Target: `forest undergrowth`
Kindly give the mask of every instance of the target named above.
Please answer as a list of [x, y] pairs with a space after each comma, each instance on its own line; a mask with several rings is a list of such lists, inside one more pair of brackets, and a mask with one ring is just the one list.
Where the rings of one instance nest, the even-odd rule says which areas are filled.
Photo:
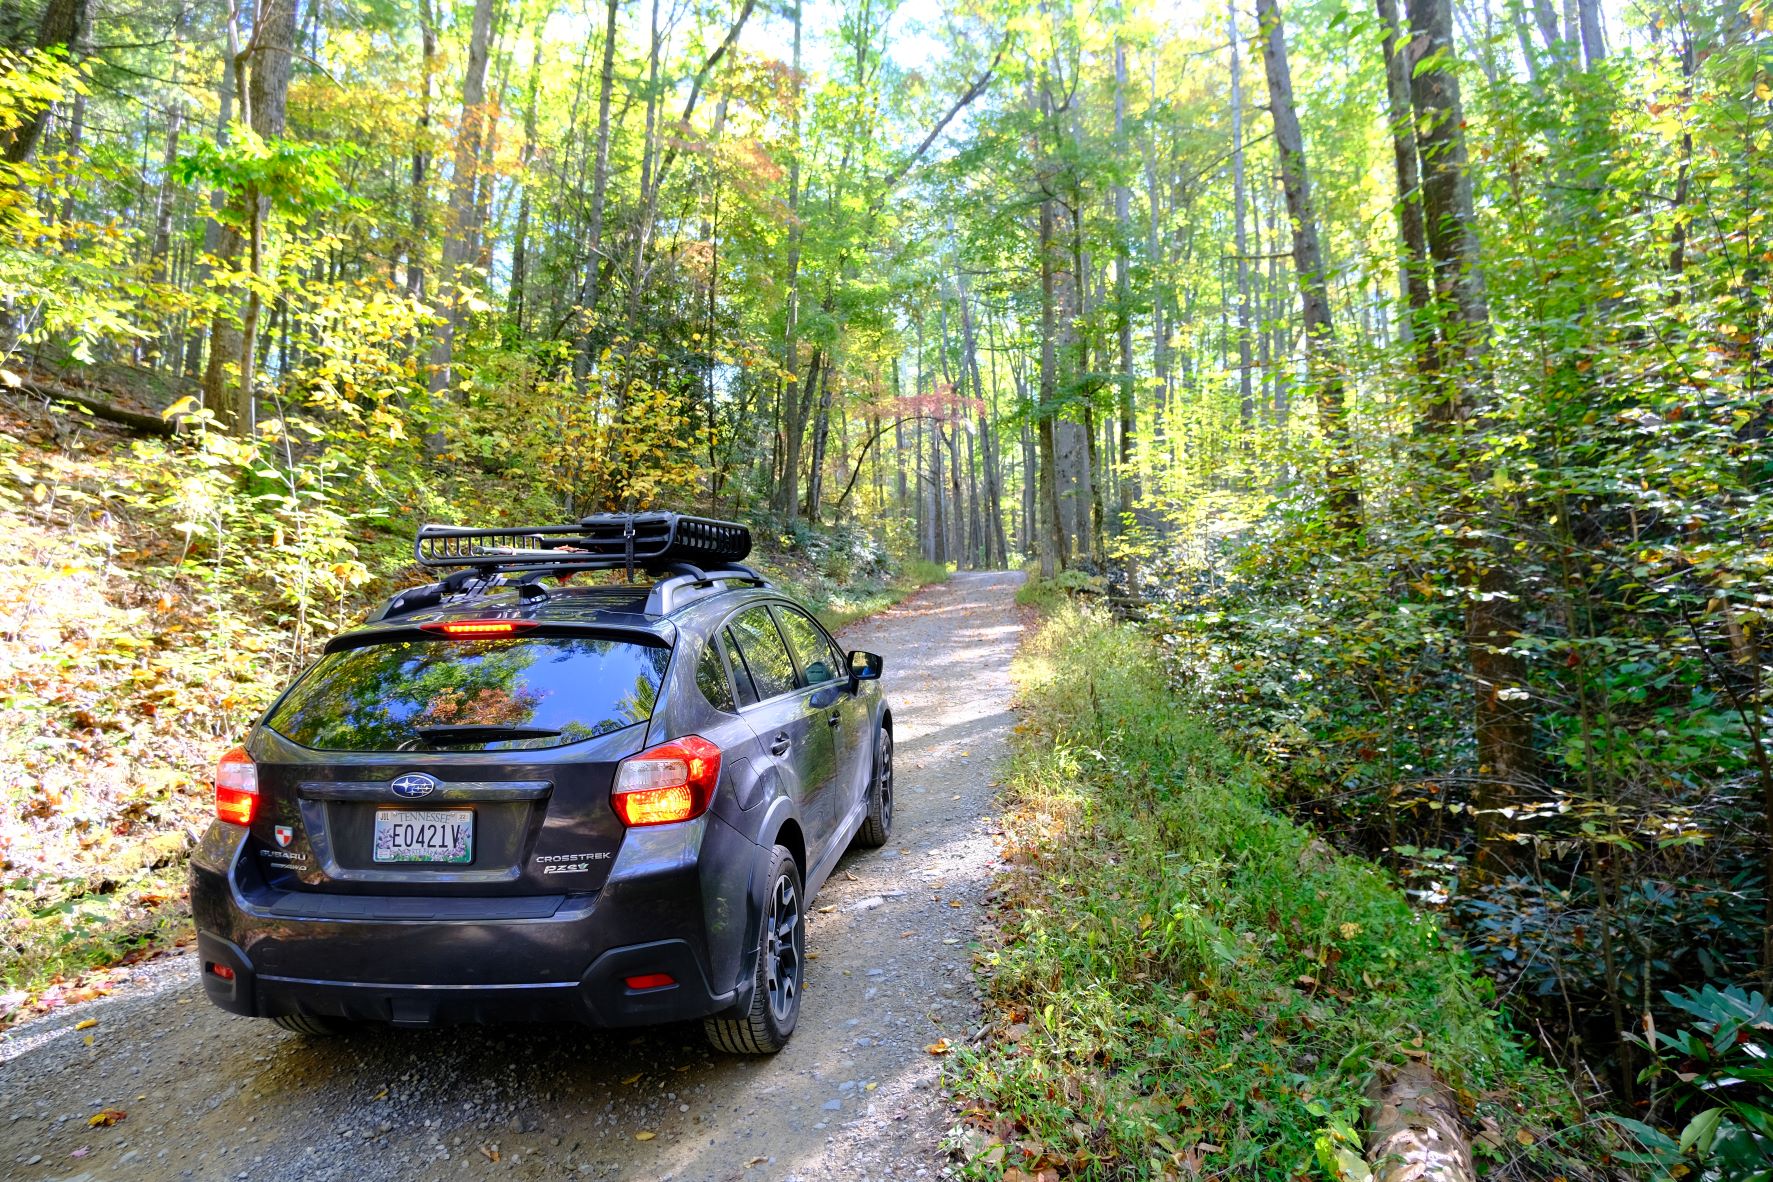
[[1634, 1149], [1612, 1124], [1588, 1121], [1558, 1073], [1538, 1062], [1498, 1010], [1495, 989], [1435, 918], [1413, 907], [1394, 879], [1364, 860], [1341, 855], [1272, 806], [1262, 766], [1232, 745], [1211, 715], [1176, 693], [1151, 636], [1100, 611], [1063, 602], [1051, 607], [1025, 643], [1015, 671], [1024, 718], [1006, 785], [1005, 870], [994, 886], [996, 930], [979, 955], [992, 1037], [959, 1055], [953, 1077], [970, 1107], [960, 1141], [974, 1177], [1036, 1177], [1046, 1168], [1072, 1178], [1287, 1177], [1363, 1177], [1363, 1111], [1375, 1072], [1413, 1061], [1429, 1064], [1452, 1088], [1486, 1177], [1604, 1177]]

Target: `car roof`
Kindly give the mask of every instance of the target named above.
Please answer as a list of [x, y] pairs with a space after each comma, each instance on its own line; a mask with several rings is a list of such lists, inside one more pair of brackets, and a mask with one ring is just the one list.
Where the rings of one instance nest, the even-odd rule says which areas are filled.
[[454, 620], [494, 618], [566, 626], [578, 625], [646, 633], [672, 644], [683, 624], [694, 632], [705, 614], [723, 614], [747, 602], [785, 599], [774, 588], [750, 586], [700, 588], [665, 615], [647, 611], [652, 584], [607, 584], [603, 585], [550, 587], [546, 597], [524, 598], [516, 588], [508, 588], [407, 613], [391, 619], [373, 622], [339, 635], [328, 647], [355, 647], [383, 635], [411, 634], [424, 624]]

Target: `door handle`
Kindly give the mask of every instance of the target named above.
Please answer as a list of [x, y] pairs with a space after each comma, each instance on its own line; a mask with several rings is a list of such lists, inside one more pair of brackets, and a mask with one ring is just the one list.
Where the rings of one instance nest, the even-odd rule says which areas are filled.
[[772, 755], [779, 757], [787, 755], [791, 749], [792, 744], [789, 736], [784, 732], [776, 735], [773, 740], [769, 749]]
[[828, 724], [834, 728], [840, 725], [841, 719], [841, 711], [833, 710], [828, 717]]

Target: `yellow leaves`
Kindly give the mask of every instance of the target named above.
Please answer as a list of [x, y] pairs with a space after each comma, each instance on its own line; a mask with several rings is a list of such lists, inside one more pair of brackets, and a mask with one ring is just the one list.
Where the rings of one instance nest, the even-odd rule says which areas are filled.
[[657, 1136], [656, 1132], [649, 1130], [642, 1130], [634, 1134], [634, 1140], [643, 1142], [653, 1140]]
[[941, 1056], [947, 1054], [951, 1049], [951, 1045], [945, 1037], [934, 1043], [926, 1045], [925, 1049], [928, 1054], [935, 1056]]
[[95, 1019], [89, 1018], [80, 1021], [76, 1023], [74, 1029], [77, 1031], [90, 1029], [97, 1026], [99, 1022]]
[[88, 1119], [88, 1127], [110, 1127], [125, 1119], [127, 1115], [125, 1111], [113, 1108], [105, 1107]]

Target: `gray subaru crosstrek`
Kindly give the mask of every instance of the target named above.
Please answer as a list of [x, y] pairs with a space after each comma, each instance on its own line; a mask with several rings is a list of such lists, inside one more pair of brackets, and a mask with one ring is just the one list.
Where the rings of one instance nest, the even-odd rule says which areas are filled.
[[[796, 1025], [805, 970], [806, 908], [848, 845], [884, 845], [893, 821], [892, 714], [879, 689], [880, 657], [842, 651], [812, 616], [742, 564], [751, 542], [743, 526], [667, 513], [595, 516], [564, 526], [495, 530], [424, 526], [415, 547], [421, 564], [454, 570], [438, 582], [397, 594], [364, 626], [335, 638], [216, 769], [216, 818], [193, 855], [191, 892], [203, 984], [216, 1005], [311, 1035], [333, 1033], [356, 1021], [412, 1025], [537, 1019], [619, 1027], [700, 1018], [717, 1049], [758, 1054], [781, 1049]], [[625, 584], [573, 585], [575, 575], [625, 568]]]

